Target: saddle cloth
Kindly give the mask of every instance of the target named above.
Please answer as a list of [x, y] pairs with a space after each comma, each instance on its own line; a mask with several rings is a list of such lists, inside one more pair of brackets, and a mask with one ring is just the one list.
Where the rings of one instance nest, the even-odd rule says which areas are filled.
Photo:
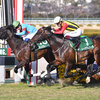
[[39, 43], [37, 43], [38, 49], [39, 50], [50, 47], [49, 43], [45, 40]]
[[[80, 36], [80, 45], [79, 43], [78, 51], [82, 51], [92, 49], [94, 48], [93, 44], [94, 43], [90, 40], [91, 39], [86, 36]], [[73, 42], [69, 40], [70, 44], [75, 51], [77, 51], [77, 49], [75, 47]]]

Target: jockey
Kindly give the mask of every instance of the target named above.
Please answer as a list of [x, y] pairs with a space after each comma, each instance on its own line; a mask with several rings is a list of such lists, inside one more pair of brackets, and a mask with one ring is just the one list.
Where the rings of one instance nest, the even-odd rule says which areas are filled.
[[14, 21], [13, 24], [14, 28], [19, 30], [20, 32], [21, 33], [16, 33], [16, 35], [18, 35], [22, 37], [25, 42], [26, 40], [26, 42], [31, 39], [32, 39], [32, 38], [35, 34], [37, 31], [37, 29], [33, 26], [26, 24], [20, 24], [20, 22], [18, 21]]
[[68, 21], [63, 21], [61, 17], [59, 16], [58, 16], [54, 18], [54, 24], [58, 24], [57, 25], [59, 28], [53, 31], [54, 34], [63, 34], [66, 39], [72, 40], [75, 45], [77, 47], [76, 45], [79, 43], [79, 39], [81, 38], [79, 38], [82, 33], [82, 31], [76, 23]]

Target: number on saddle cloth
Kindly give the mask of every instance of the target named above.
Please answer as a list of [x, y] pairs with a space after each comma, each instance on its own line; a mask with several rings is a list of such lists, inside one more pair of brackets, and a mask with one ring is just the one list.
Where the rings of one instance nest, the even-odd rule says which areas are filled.
[[[94, 43], [90, 40], [91, 39], [86, 36], [80, 36], [80, 42], [78, 47], [78, 51], [82, 51], [90, 49], [93, 49], [94, 48], [93, 44]], [[75, 48], [74, 44], [71, 40], [70, 43], [72, 47], [76, 52], [77, 50], [77, 48]]]

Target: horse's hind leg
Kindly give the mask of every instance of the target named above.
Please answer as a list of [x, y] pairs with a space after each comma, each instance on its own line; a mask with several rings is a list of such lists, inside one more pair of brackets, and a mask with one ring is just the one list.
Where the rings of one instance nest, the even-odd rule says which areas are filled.
[[68, 75], [69, 70], [72, 68], [73, 64], [72, 63], [68, 63], [67, 61], [64, 74], [65, 79], [66, 78], [70, 77]]
[[56, 69], [57, 65], [56, 67], [53, 63], [49, 64], [47, 66], [47, 72], [48, 78], [51, 78], [50, 72]]
[[41, 78], [44, 78], [46, 74], [48, 78], [51, 78], [50, 72], [56, 69], [56, 64], [55, 66], [53, 62], [49, 64], [48, 64], [46, 69], [48, 70], [46, 71], [45, 72], [41, 74]]

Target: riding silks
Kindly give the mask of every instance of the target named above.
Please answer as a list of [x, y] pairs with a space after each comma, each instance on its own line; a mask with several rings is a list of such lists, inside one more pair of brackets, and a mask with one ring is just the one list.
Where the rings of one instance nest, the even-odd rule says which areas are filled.
[[79, 50], [77, 51], [82, 51], [92, 49], [94, 48], [93, 43], [90, 39], [91, 38], [89, 38], [85, 36], [81, 36], [80, 38], [80, 42], [78, 48], [79, 49], [75, 48], [75, 44], [71, 41], [69, 40], [70, 43], [73, 49], [76, 51]]

